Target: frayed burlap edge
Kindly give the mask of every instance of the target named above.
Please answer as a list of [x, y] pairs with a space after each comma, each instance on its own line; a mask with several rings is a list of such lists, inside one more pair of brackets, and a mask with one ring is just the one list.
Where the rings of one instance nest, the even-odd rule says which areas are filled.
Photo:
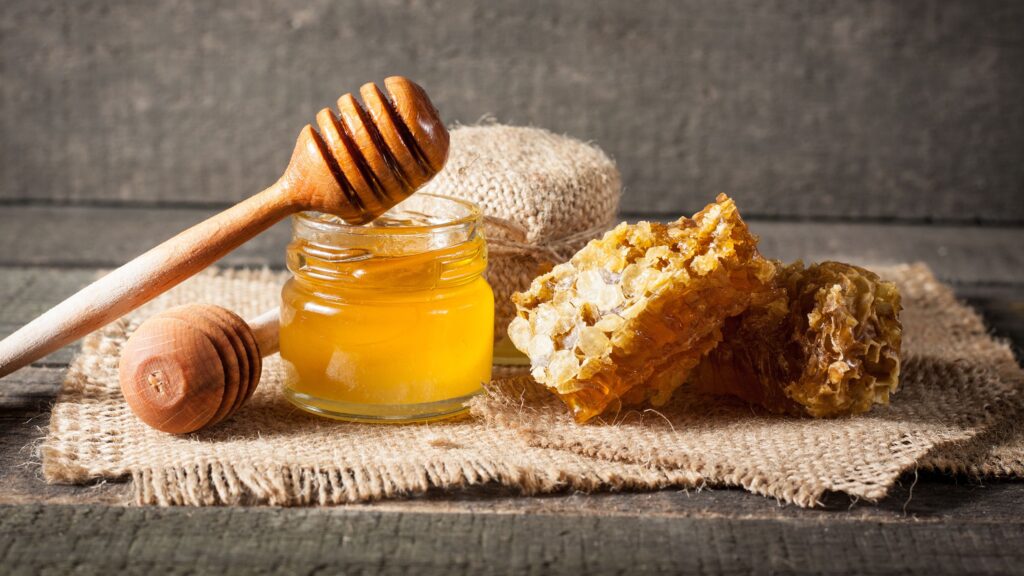
[[477, 486], [494, 485], [507, 487], [524, 496], [572, 491], [591, 492], [608, 491], [655, 490], [669, 487], [700, 488], [705, 484], [698, 475], [685, 470], [665, 470], [653, 468], [628, 470], [623, 469], [585, 472], [566, 470], [564, 466], [536, 467], [515, 466], [488, 460], [466, 460], [453, 467], [442, 464], [412, 467], [394, 466], [371, 470], [328, 467], [284, 466], [273, 468], [215, 462], [187, 468], [156, 468], [133, 470], [131, 476], [134, 503], [139, 504], [207, 506], [222, 505], [269, 505], [290, 506], [335, 505], [414, 496], [436, 490], [448, 491]]

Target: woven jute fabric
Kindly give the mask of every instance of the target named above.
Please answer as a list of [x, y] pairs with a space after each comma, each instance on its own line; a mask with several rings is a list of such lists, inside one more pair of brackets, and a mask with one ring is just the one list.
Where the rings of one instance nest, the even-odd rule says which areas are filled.
[[1008, 346], [989, 337], [979, 315], [957, 302], [950, 290], [935, 280], [926, 267], [920, 265], [878, 269], [881, 274], [899, 283], [905, 308], [902, 315], [904, 332], [901, 387], [889, 407], [877, 407], [866, 415], [837, 419], [789, 418], [774, 416], [739, 402], [678, 390], [669, 403], [661, 408], [623, 412], [596, 424], [577, 425], [560, 402], [527, 377], [502, 381], [474, 404], [474, 413], [496, 425], [516, 429], [520, 438], [531, 446], [562, 450], [602, 460], [638, 464], [667, 469], [686, 469], [700, 474], [708, 483], [741, 486], [748, 490], [804, 506], [815, 506], [826, 492], [841, 492], [872, 501], [883, 497], [903, 472], [919, 467], [978, 473], [997, 469], [1004, 475], [1020, 475], [1019, 446], [983, 444], [986, 439], [1012, 440], [1013, 434], [1007, 427], [1019, 405], [1020, 371]]
[[266, 503], [284, 505], [333, 504], [399, 496], [485, 483], [509, 486], [527, 494], [568, 490], [587, 491], [735, 485], [802, 505], [815, 505], [824, 491], [838, 491], [869, 500], [882, 497], [901, 472], [918, 467], [978, 474], [1022, 475], [1022, 441], [1011, 423], [1021, 410], [1016, 394], [1022, 376], [1007, 347], [989, 337], [977, 315], [961, 304], [921, 266], [880, 270], [900, 284], [905, 299], [906, 357], [902, 387], [889, 408], [881, 407], [864, 416], [834, 420], [815, 420], [770, 416], [730, 400], [677, 393], [674, 401], [661, 409], [619, 414], [617, 424], [575, 425], [559, 402], [521, 375], [500, 375], [474, 403], [471, 416], [455, 421], [403, 426], [376, 426], [336, 422], [305, 414], [283, 399], [279, 357], [267, 358], [260, 386], [250, 401], [230, 420], [206, 432], [175, 437], [149, 429], [132, 415], [119, 393], [116, 369], [122, 344], [141, 320], [159, 311], [183, 303], [205, 302], [223, 305], [250, 317], [276, 304], [283, 275], [261, 271], [220, 271], [199, 275], [123, 319], [88, 337], [73, 363], [52, 413], [49, 432], [41, 447], [44, 475], [50, 482], [79, 482], [130, 477], [137, 503], [202, 505]]
[[502, 338], [515, 311], [509, 298], [512, 293], [526, 288], [539, 271], [566, 260], [588, 241], [610, 227], [616, 216], [621, 190], [620, 174], [612, 160], [596, 146], [538, 128], [489, 124], [477, 126], [460, 126], [452, 129], [449, 157], [443, 170], [423, 188], [424, 192], [453, 196], [474, 202], [484, 211], [490, 261], [487, 274], [495, 294], [495, 337]]

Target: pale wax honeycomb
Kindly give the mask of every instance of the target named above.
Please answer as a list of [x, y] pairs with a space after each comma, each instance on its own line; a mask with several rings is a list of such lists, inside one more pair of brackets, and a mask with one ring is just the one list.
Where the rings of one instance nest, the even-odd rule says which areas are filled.
[[754, 296], [766, 289], [776, 269], [757, 252], [757, 240], [743, 222], [732, 199], [722, 195], [695, 216], [667, 224], [647, 222], [620, 225], [581, 249], [571, 260], [536, 278], [528, 290], [512, 296], [518, 312], [508, 329], [513, 344], [530, 357], [532, 377], [558, 394], [580, 422], [625, 406], [664, 403], [709, 350], [720, 341], [724, 320], [745, 310]]
[[800, 262], [787, 266], [778, 265], [773, 288], [757, 298], [746, 312], [725, 322], [723, 341], [705, 358], [691, 376], [693, 386], [700, 391], [731, 394], [765, 407], [774, 412], [829, 417], [866, 412], [876, 403], [886, 404], [899, 383], [901, 334], [899, 293], [895, 285], [860, 267], [836, 262], [825, 262], [805, 267]]

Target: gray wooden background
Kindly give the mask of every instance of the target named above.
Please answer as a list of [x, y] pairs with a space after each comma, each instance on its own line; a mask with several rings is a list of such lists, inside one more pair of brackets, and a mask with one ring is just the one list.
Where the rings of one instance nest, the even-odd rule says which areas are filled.
[[596, 142], [619, 162], [626, 188], [622, 211], [628, 215], [671, 215], [696, 209], [722, 190], [736, 196], [748, 217], [857, 219], [1017, 224], [1024, 221], [1024, 3], [998, 0], [848, 0], [739, 0], [524, 2], [397, 0], [216, 2], [4, 0], [0, 8], [0, 211], [17, 204], [49, 204], [214, 207], [238, 200], [270, 184], [286, 163], [299, 128], [342, 93], [392, 74], [405, 74], [425, 85], [448, 122], [472, 123], [487, 115], [504, 122], [539, 126]]

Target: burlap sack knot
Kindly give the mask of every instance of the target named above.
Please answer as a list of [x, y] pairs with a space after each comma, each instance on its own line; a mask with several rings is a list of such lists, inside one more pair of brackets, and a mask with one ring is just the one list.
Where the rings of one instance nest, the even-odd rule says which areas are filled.
[[600, 225], [563, 238], [559, 238], [543, 243], [528, 243], [526, 229], [512, 221], [492, 216], [484, 216], [484, 222], [491, 235], [494, 230], [501, 230], [512, 237], [488, 237], [488, 251], [490, 259], [512, 256], [530, 256], [543, 266], [550, 266], [567, 260], [588, 242], [607, 231], [609, 225]]

